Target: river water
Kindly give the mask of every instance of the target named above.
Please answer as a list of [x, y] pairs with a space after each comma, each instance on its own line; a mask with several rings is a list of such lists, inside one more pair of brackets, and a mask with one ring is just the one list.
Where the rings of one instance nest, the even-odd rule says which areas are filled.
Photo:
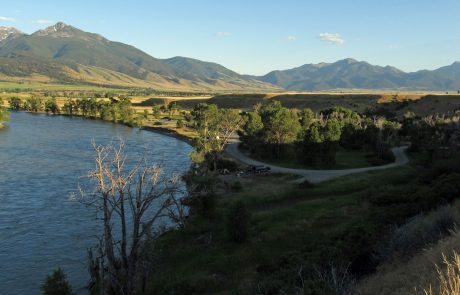
[[100, 232], [100, 221], [95, 219], [94, 209], [85, 207], [82, 203], [68, 196], [76, 191], [83, 178], [94, 166], [94, 153], [91, 143], [92, 139], [98, 144], [107, 144], [120, 136], [126, 142], [126, 151], [130, 159], [135, 160], [146, 154], [148, 159], [163, 166], [166, 174], [179, 174], [187, 170], [190, 164], [188, 157], [191, 147], [184, 142], [168, 136], [110, 123], [79, 118], [33, 114], [19, 112], [11, 114], [10, 122], [0, 132], [0, 295], [40, 294], [40, 286], [47, 274], [57, 267], [62, 267], [73, 287], [80, 294], [86, 293], [82, 288], [88, 280], [87, 268], [86, 249], [96, 244], [96, 237]]

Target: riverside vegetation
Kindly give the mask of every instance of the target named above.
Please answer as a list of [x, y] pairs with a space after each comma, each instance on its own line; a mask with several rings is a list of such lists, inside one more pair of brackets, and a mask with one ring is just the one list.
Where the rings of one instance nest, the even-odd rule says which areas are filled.
[[[436, 219], [427, 213], [454, 202], [460, 191], [459, 115], [418, 117], [409, 112], [401, 119], [393, 118], [387, 119], [377, 115], [364, 116], [342, 109], [325, 110], [327, 119], [318, 114], [309, 116], [315, 123], [301, 131], [303, 121], [299, 111], [284, 109], [280, 104], [272, 104], [245, 115], [241, 124], [242, 137], [250, 135], [249, 131], [255, 130], [253, 140], [272, 157], [282, 157], [286, 150], [293, 149], [307, 137], [306, 143], [315, 144], [320, 156], [322, 152], [333, 160], [334, 155], [329, 148], [330, 142], [355, 144], [362, 148], [385, 151], [392, 142], [407, 141], [412, 143], [410, 149], [412, 161], [407, 167], [344, 177], [316, 185], [306, 183], [299, 185], [292, 183], [292, 175], [268, 175], [238, 180], [233, 183], [208, 171], [217, 167], [232, 167], [218, 148], [211, 149], [214, 140], [222, 140], [226, 137], [210, 135], [222, 130], [221, 120], [211, 120], [223, 116], [214, 106], [199, 106], [195, 118], [203, 118], [217, 125], [198, 123], [198, 132], [208, 144], [208, 153], [203, 155], [205, 148], [198, 144], [198, 152], [202, 155], [193, 160], [202, 162], [202, 173], [192, 178], [192, 204], [196, 209], [184, 228], [170, 233], [159, 241], [157, 247], [160, 272], [151, 278], [149, 294], [349, 294], [357, 292], [356, 282], [378, 271], [381, 265], [415, 256], [426, 248], [449, 236], [458, 224], [458, 220], [442, 209]], [[432, 276], [423, 282], [407, 281], [408, 289], [437, 287], [437, 278]], [[403, 226], [415, 216], [420, 216], [414, 223], [426, 235], [421, 240], [417, 234], [400, 234], [413, 229]], [[262, 120], [264, 112], [272, 112], [267, 121]], [[235, 238], [234, 231], [241, 232], [244, 239]], [[235, 217], [235, 208], [239, 208], [241, 217]], [[371, 295], [380, 292], [378, 288], [371, 289]], [[314, 133], [318, 136], [297, 136]], [[311, 138], [322, 138], [318, 143]], [[232, 220], [241, 220], [237, 226]], [[279, 138], [288, 140], [288, 145]]]
[[3, 126], [3, 122], [8, 120], [9, 118], [9, 114], [7, 108], [3, 106], [3, 99], [0, 98], [0, 128], [4, 127]]
[[[388, 285], [396, 284], [396, 278], [388, 278], [388, 265], [396, 265], [401, 270], [407, 261], [413, 259], [423, 260], [423, 249], [440, 244], [458, 235], [455, 230], [460, 221], [456, 200], [460, 192], [460, 140], [459, 115], [441, 116], [420, 116], [409, 112], [401, 117], [368, 112], [360, 114], [345, 108], [331, 108], [318, 112], [285, 108], [277, 102], [257, 107], [251, 112], [220, 108], [214, 105], [198, 104], [191, 111], [181, 110], [174, 104], [155, 105], [149, 110], [137, 114], [131, 109], [125, 118], [119, 104], [130, 105], [129, 99], [115, 99], [100, 104], [117, 110], [116, 116], [106, 117], [126, 124], [138, 116], [146, 120], [163, 116], [172, 117], [176, 114], [174, 128], [191, 128], [195, 137], [195, 150], [190, 157], [200, 167], [184, 177], [188, 184], [188, 197], [181, 202], [170, 202], [163, 208], [176, 208], [170, 216], [178, 228], [160, 236], [141, 238], [142, 270], [142, 282], [130, 280], [122, 266], [128, 258], [116, 258], [111, 262], [118, 275], [93, 283], [95, 294], [121, 294], [119, 283], [124, 284], [128, 294], [275, 294], [374, 294], [380, 292], [379, 278], [386, 275]], [[336, 167], [339, 163], [338, 154], [344, 150], [358, 151], [368, 162], [381, 163], [392, 160], [387, 158], [389, 147], [400, 142], [410, 142], [411, 164], [401, 168], [348, 176], [315, 185], [306, 182], [300, 185], [293, 182], [294, 176], [272, 174], [240, 179], [218, 175], [222, 167], [234, 171], [241, 168], [240, 164], [226, 157], [224, 147], [231, 135], [237, 130], [240, 134], [243, 145], [257, 157], [270, 161], [289, 163], [300, 162], [307, 167]], [[432, 290], [433, 294], [448, 288], [445, 276], [438, 280], [434, 270], [421, 281], [404, 280], [405, 290]], [[103, 118], [104, 107], [97, 108], [98, 99], [72, 100], [72, 114]], [[41, 102], [38, 109], [34, 100], [19, 103], [19, 108], [57, 113], [56, 107], [67, 114], [71, 113], [69, 107], [60, 106], [51, 99]], [[455, 244], [445, 247], [447, 266], [453, 268], [449, 258]], [[183, 204], [189, 207], [189, 216], [185, 219]], [[13, 110], [16, 99], [8, 103]], [[425, 263], [436, 271], [434, 264]], [[101, 282], [113, 282], [102, 287]]]

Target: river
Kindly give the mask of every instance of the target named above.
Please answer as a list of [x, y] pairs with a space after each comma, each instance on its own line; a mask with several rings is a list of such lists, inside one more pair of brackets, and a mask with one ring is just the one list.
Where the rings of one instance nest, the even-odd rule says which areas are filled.
[[191, 147], [186, 143], [172, 137], [115, 124], [81, 118], [14, 112], [5, 128], [0, 129], [0, 294], [7, 295], [39, 294], [41, 285], [47, 274], [57, 267], [62, 267], [77, 294], [86, 294], [82, 288], [88, 280], [87, 268], [86, 249], [96, 244], [96, 237], [100, 232], [100, 221], [95, 220], [94, 209], [85, 207], [82, 203], [68, 196], [76, 191], [83, 178], [94, 166], [94, 152], [91, 145], [92, 139], [98, 144], [107, 144], [119, 137], [125, 140], [127, 153], [131, 160], [137, 159], [146, 153], [148, 159], [162, 165], [166, 174], [183, 173], [191, 165], [188, 157]]

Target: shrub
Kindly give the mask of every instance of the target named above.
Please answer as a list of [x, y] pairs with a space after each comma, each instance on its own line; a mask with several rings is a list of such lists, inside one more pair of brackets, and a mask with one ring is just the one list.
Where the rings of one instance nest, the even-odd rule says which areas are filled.
[[234, 182], [231, 186], [231, 190], [234, 192], [238, 192], [242, 191], [243, 187], [240, 181], [238, 181]]
[[238, 170], [238, 165], [235, 161], [227, 159], [219, 159], [217, 162], [217, 169], [227, 169], [232, 172], [234, 172]]
[[238, 243], [242, 243], [248, 240], [248, 234], [250, 215], [244, 203], [240, 201], [232, 206], [229, 213], [227, 217], [227, 231], [229, 240]]
[[176, 127], [179, 128], [183, 128], [184, 126], [184, 124], [182, 120], [180, 119], [178, 119], [176, 123]]
[[433, 187], [433, 191], [437, 193], [438, 196], [449, 202], [450, 202], [460, 195], [460, 174], [456, 173], [454, 173], [447, 175], [443, 175], [438, 178]]
[[306, 179], [298, 185], [300, 186], [298, 187], [306, 189], [309, 188], [313, 188], [314, 186], [314, 184], [307, 179]]
[[74, 294], [70, 285], [66, 280], [66, 276], [64, 272], [61, 268], [57, 268], [52, 274], [47, 276], [44, 283], [41, 287], [42, 291], [42, 294], [47, 295], [72, 295]]

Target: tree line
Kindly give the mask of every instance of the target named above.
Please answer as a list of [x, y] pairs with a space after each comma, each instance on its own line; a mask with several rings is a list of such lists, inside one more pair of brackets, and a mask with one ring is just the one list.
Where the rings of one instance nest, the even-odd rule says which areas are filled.
[[132, 126], [140, 127], [142, 125], [144, 117], [137, 115], [132, 105], [129, 97], [123, 96], [117, 99], [112, 98], [110, 101], [94, 98], [68, 99], [61, 108], [54, 97], [44, 99], [38, 96], [33, 96], [23, 100], [17, 97], [13, 97], [9, 98], [9, 104], [11, 109], [16, 111], [45, 112], [48, 114], [59, 114], [73, 116], [80, 116], [126, 124]]
[[307, 108], [300, 111], [283, 107], [280, 102], [274, 101], [269, 104], [256, 107], [254, 111], [244, 114], [245, 122], [239, 134], [244, 147], [257, 157], [274, 159], [289, 158], [311, 166], [323, 165], [332, 166], [336, 164], [336, 154], [339, 148], [361, 150], [375, 154], [377, 158], [386, 161], [393, 159], [389, 148], [397, 141], [398, 130], [402, 127], [399, 122], [389, 120], [383, 117], [367, 117], [351, 110], [341, 107], [336, 107], [317, 113]]
[[217, 169], [226, 145], [232, 136], [238, 134], [243, 147], [249, 151], [254, 157], [265, 159], [286, 159], [292, 161], [297, 161], [310, 166], [326, 166], [333, 167], [336, 163], [336, 155], [340, 148], [354, 150], [361, 150], [374, 155], [377, 165], [392, 161], [393, 157], [390, 148], [398, 142], [402, 123], [377, 116], [369, 117], [342, 107], [336, 107], [316, 114], [310, 109], [297, 110], [284, 107], [277, 100], [265, 105], [257, 105], [252, 112], [242, 112], [238, 110], [220, 108], [212, 104], [200, 103], [186, 116], [187, 124], [196, 130], [198, 135], [195, 141], [195, 151], [191, 155], [193, 161], [199, 163], [207, 163], [212, 170]]

